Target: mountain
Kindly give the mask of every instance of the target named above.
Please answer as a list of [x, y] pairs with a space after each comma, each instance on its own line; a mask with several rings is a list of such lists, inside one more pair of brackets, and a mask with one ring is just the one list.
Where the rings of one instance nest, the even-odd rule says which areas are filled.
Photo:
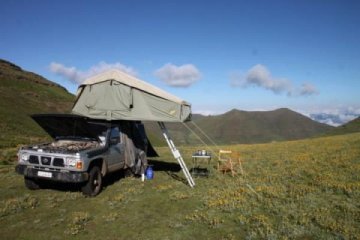
[[337, 127], [326, 133], [326, 135], [338, 135], [347, 134], [351, 133], [360, 132], [360, 117], [357, 118], [343, 125]]
[[[316, 122], [296, 112], [284, 108], [265, 112], [253, 111], [242, 111], [234, 109], [222, 115], [208, 116], [193, 114], [193, 122], [187, 123], [196, 133], [190, 132], [182, 123], [167, 123], [171, 136], [178, 145], [201, 144], [196, 135], [199, 135], [206, 140], [196, 126], [198, 126], [218, 144], [247, 143], [262, 143], [274, 141], [301, 139], [320, 135], [335, 128], [330, 126]], [[65, 113], [71, 111], [75, 96], [69, 93], [65, 88], [38, 75], [24, 70], [14, 64], [4, 60], [0, 60], [0, 92], [1, 96], [0, 107], [0, 148], [7, 147], [14, 147], [20, 144], [44, 140], [47, 135], [29, 116], [34, 113]], [[144, 122], [148, 135], [153, 144], [157, 146], [165, 145], [163, 138], [157, 123], [151, 122]]]
[[13, 147], [21, 143], [27, 143], [41, 139], [47, 136], [29, 116], [34, 113], [43, 113], [70, 112], [75, 97], [71, 94], [63, 87], [42, 77], [34, 73], [26, 71], [14, 64], [0, 59], [0, 94], [1, 98], [0, 105], [0, 148], [5, 147]]
[[[207, 140], [195, 126], [198, 126], [214, 141], [218, 144], [249, 143], [262, 143], [274, 141], [292, 140], [308, 138], [322, 134], [335, 128], [334, 127], [313, 121], [309, 118], [291, 110], [284, 108], [271, 111], [242, 111], [235, 109], [220, 115], [210, 116], [202, 116], [196, 115], [193, 120], [194, 124], [188, 122], [188, 126], [195, 130], [195, 133], [205, 140]], [[171, 134], [175, 140], [181, 144], [200, 144], [194, 133], [190, 132], [186, 127], [181, 124], [174, 124], [172, 123], [167, 125]], [[146, 123], [145, 125], [148, 131], [159, 138], [161, 138], [160, 131], [155, 123]]]

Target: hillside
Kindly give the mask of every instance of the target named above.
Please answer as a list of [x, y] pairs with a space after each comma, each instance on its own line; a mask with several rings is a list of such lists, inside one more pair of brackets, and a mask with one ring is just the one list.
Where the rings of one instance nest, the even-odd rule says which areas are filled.
[[339, 135], [353, 133], [360, 132], [360, 117], [357, 118], [343, 125], [339, 126], [334, 129], [325, 134], [328, 135]]
[[[193, 120], [195, 124], [199, 126], [218, 144], [247, 143], [261, 143], [277, 141], [303, 139], [319, 135], [331, 130], [335, 127], [313, 121], [309, 118], [288, 109], [283, 108], [272, 111], [242, 111], [234, 109], [224, 114], [213, 116], [202, 116], [196, 115]], [[167, 124], [174, 139], [182, 144], [189, 144], [200, 143], [194, 134], [189, 132], [183, 124]], [[160, 132], [157, 125], [153, 123], [146, 123], [147, 130], [160, 138]], [[197, 129], [190, 123], [189, 126], [193, 129]], [[199, 131], [196, 131], [200, 137]]]
[[20, 143], [26, 143], [38, 140], [37, 138], [44, 138], [46, 135], [32, 120], [29, 116], [34, 113], [69, 112], [74, 100], [74, 96], [68, 92], [65, 88], [38, 75], [24, 70], [12, 63], [0, 59], [0, 93], [1, 97], [0, 106], [0, 148], [7, 147], [13, 147]]

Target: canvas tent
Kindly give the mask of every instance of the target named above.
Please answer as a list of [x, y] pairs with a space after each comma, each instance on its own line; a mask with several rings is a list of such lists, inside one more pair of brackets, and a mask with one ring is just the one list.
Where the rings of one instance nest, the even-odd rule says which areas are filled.
[[[164, 122], [185, 122], [191, 120], [191, 105], [185, 101], [154, 86], [118, 70], [114, 69], [97, 75], [86, 80], [79, 86], [75, 102], [72, 111], [75, 114], [82, 115], [94, 119], [100, 119], [110, 121], [122, 120], [135, 121], [157, 121], [160, 127], [174, 157], [179, 163], [190, 186], [193, 187], [195, 184], [190, 174], [180, 153], [176, 148], [166, 129]], [[130, 146], [129, 150], [134, 150]], [[130, 161], [130, 165], [135, 161]]]
[[73, 113], [96, 119], [117, 120], [127, 120], [173, 122], [183, 122], [191, 119], [191, 105], [183, 100], [164, 91], [156, 87], [136, 78], [118, 70], [111, 70], [90, 78], [86, 80], [79, 86], [75, 103], [72, 109]]

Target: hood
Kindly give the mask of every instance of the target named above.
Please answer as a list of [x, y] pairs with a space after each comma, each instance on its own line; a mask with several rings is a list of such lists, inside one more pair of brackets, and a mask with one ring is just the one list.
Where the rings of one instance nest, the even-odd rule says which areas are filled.
[[99, 140], [99, 136], [108, 128], [103, 124], [97, 124], [93, 122], [90, 122], [88, 118], [82, 116], [70, 114], [36, 114], [31, 116], [34, 121], [39, 125], [54, 139], [59, 138], [85, 138]]

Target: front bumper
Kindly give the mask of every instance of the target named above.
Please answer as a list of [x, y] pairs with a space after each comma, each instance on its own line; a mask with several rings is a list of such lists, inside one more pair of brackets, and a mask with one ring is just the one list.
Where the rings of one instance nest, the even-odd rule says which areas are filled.
[[[88, 173], [86, 172], [76, 172], [72, 171], [68, 172], [50, 171], [45, 170], [41, 169], [37, 169], [30, 167], [26, 165], [20, 165], [20, 164], [15, 167], [15, 171], [20, 174], [30, 178], [43, 179], [51, 180], [54, 181], [65, 182], [78, 183], [83, 182], [88, 180]], [[45, 173], [43, 172], [49, 173], [48, 176], [50, 177], [45, 177], [39, 176], [39, 172]]]

